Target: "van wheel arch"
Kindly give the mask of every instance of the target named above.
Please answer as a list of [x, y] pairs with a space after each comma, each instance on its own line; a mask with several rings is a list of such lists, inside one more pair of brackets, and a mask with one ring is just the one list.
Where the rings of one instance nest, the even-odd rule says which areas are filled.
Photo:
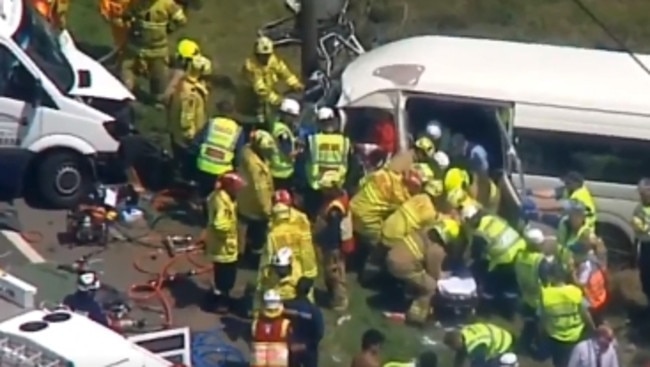
[[634, 242], [623, 228], [612, 223], [604, 222], [597, 222], [596, 231], [597, 235], [603, 240], [608, 251], [608, 266], [614, 269], [624, 269], [634, 267], [636, 262], [636, 248]]
[[[76, 205], [88, 191], [93, 182], [94, 172], [91, 160], [76, 150], [63, 147], [56, 147], [39, 152], [30, 164], [27, 184], [36, 189], [35, 197], [48, 207], [59, 208], [70, 208]], [[75, 182], [67, 186], [63, 180], [69, 178]]]

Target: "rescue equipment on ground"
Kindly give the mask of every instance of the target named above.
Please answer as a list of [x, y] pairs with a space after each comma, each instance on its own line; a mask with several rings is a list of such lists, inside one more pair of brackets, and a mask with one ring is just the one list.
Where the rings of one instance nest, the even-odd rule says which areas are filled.
[[475, 313], [478, 306], [477, 285], [476, 281], [467, 270], [454, 272], [454, 273], [439, 280], [437, 284], [438, 291], [432, 300], [437, 321], [446, 326], [454, 326], [463, 325], [470, 322]]

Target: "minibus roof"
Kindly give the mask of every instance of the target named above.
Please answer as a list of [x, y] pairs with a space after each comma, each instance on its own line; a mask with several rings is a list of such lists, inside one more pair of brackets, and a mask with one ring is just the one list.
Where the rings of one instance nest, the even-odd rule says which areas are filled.
[[24, 7], [23, 0], [0, 0], [0, 35], [7, 37], [11, 37], [16, 31], [20, 24], [21, 19], [23, 14]]
[[[342, 94], [337, 105], [341, 107], [364, 107], [393, 108], [397, 90], [405, 91], [542, 105], [650, 115], [650, 77], [627, 53], [583, 48], [469, 38], [441, 36], [420, 36], [404, 39], [381, 46], [362, 55], [348, 65], [342, 75]], [[650, 68], [650, 55], [638, 55], [639, 59]]]

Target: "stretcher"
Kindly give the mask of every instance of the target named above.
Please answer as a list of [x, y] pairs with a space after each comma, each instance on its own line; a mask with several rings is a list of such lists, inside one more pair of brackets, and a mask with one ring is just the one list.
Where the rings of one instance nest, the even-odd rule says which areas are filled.
[[476, 311], [478, 303], [477, 288], [477, 283], [470, 273], [461, 272], [456, 274], [451, 275], [439, 280], [437, 284], [438, 291], [433, 300], [433, 305], [436, 317], [439, 322], [446, 326], [458, 326], [468, 323]]

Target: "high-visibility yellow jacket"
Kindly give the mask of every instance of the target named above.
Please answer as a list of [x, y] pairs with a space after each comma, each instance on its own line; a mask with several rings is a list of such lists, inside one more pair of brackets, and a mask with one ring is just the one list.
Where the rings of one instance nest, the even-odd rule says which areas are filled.
[[274, 190], [273, 178], [269, 168], [268, 162], [255, 153], [248, 144], [242, 150], [242, 155], [238, 171], [242, 176], [246, 182], [246, 186], [238, 193], [237, 198], [239, 214], [248, 219], [259, 220], [268, 220], [271, 214], [272, 198]]
[[435, 225], [439, 216], [434, 205], [431, 197], [427, 194], [421, 193], [410, 198], [406, 201], [393, 213], [383, 222], [382, 231], [382, 244], [388, 247], [400, 242], [411, 232]]
[[210, 261], [218, 263], [231, 263], [237, 261], [238, 256], [237, 205], [224, 190], [216, 190], [207, 198], [208, 214], [208, 220], [206, 228], [206, 253]]

